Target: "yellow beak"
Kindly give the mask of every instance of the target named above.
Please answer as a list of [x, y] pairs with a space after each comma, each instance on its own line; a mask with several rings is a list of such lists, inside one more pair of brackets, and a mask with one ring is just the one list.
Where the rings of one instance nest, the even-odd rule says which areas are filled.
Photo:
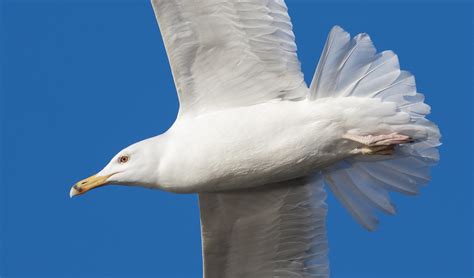
[[107, 184], [107, 180], [111, 175], [104, 176], [100, 176], [94, 175], [90, 177], [85, 179], [78, 182], [73, 186], [72, 187], [70, 191], [70, 196], [71, 198], [77, 195], [80, 195], [85, 193], [88, 191], [93, 189]]

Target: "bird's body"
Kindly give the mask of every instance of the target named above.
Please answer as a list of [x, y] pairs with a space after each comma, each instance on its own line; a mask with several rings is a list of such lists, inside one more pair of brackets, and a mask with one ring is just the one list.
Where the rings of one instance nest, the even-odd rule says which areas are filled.
[[201, 216], [204, 274], [205, 278], [260, 277], [329, 277], [327, 237], [325, 228], [326, 206], [325, 184], [359, 223], [369, 230], [374, 230], [378, 224], [377, 211], [395, 215], [395, 209], [389, 198], [390, 191], [414, 196], [430, 180], [429, 168], [438, 161], [439, 131], [435, 124], [426, 119], [431, 110], [416, 89], [414, 76], [400, 69], [397, 56], [391, 51], [377, 52], [368, 35], [360, 34], [353, 38], [337, 25], [331, 31], [312, 82], [308, 87], [304, 81], [297, 56], [292, 26], [284, 0], [152, 0], [170, 63], [180, 103], [180, 109], [176, 122], [164, 134], [136, 143], [122, 150], [97, 174], [74, 185], [69, 194], [75, 196], [108, 183], [136, 185], [180, 193], [198, 193]]
[[166, 190], [183, 193], [222, 191], [254, 187], [309, 175], [351, 155], [357, 146], [342, 137], [351, 130], [370, 127], [372, 134], [383, 132], [385, 120], [396, 115], [395, 106], [389, 103], [382, 103], [375, 98], [349, 98], [341, 99], [329, 98], [313, 101], [309, 100], [289, 101], [277, 100], [265, 103], [213, 112], [197, 117], [179, 118], [167, 132], [154, 140], [163, 141], [167, 148], [163, 151], [157, 175], [157, 183]]

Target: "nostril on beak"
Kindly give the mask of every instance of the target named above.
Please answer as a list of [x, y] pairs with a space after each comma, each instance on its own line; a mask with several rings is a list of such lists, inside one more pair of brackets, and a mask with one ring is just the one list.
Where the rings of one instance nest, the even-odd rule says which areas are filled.
[[87, 181], [83, 181], [82, 183], [81, 181], [81, 185], [83, 185], [87, 183]]

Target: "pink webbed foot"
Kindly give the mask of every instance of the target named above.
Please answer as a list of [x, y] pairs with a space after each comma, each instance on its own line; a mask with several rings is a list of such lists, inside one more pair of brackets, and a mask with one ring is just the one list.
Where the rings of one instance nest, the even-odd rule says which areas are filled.
[[383, 146], [403, 144], [409, 143], [414, 140], [409, 136], [396, 133], [392, 133], [390, 134], [376, 135], [358, 136], [360, 135], [347, 134], [343, 136], [343, 138], [358, 142], [364, 145], [369, 146]]
[[364, 146], [357, 148], [352, 151], [353, 154], [361, 154], [368, 155], [372, 154], [383, 155], [391, 155], [394, 153], [394, 149], [396, 145], [409, 143], [413, 142], [412, 138], [408, 136], [396, 133], [389, 134], [375, 135], [359, 136], [361, 135], [347, 134], [342, 137], [359, 143]]

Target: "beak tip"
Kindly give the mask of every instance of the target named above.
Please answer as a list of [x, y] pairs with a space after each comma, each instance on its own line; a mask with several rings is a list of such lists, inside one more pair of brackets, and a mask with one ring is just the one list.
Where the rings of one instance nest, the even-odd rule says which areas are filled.
[[93, 176], [78, 182], [74, 185], [72, 187], [69, 194], [70, 198], [74, 197], [75, 196], [83, 194], [95, 188], [108, 184], [107, 180], [111, 175], [102, 176], [94, 175]]
[[72, 187], [69, 194], [69, 197], [72, 198], [80, 193], [73, 187]]

